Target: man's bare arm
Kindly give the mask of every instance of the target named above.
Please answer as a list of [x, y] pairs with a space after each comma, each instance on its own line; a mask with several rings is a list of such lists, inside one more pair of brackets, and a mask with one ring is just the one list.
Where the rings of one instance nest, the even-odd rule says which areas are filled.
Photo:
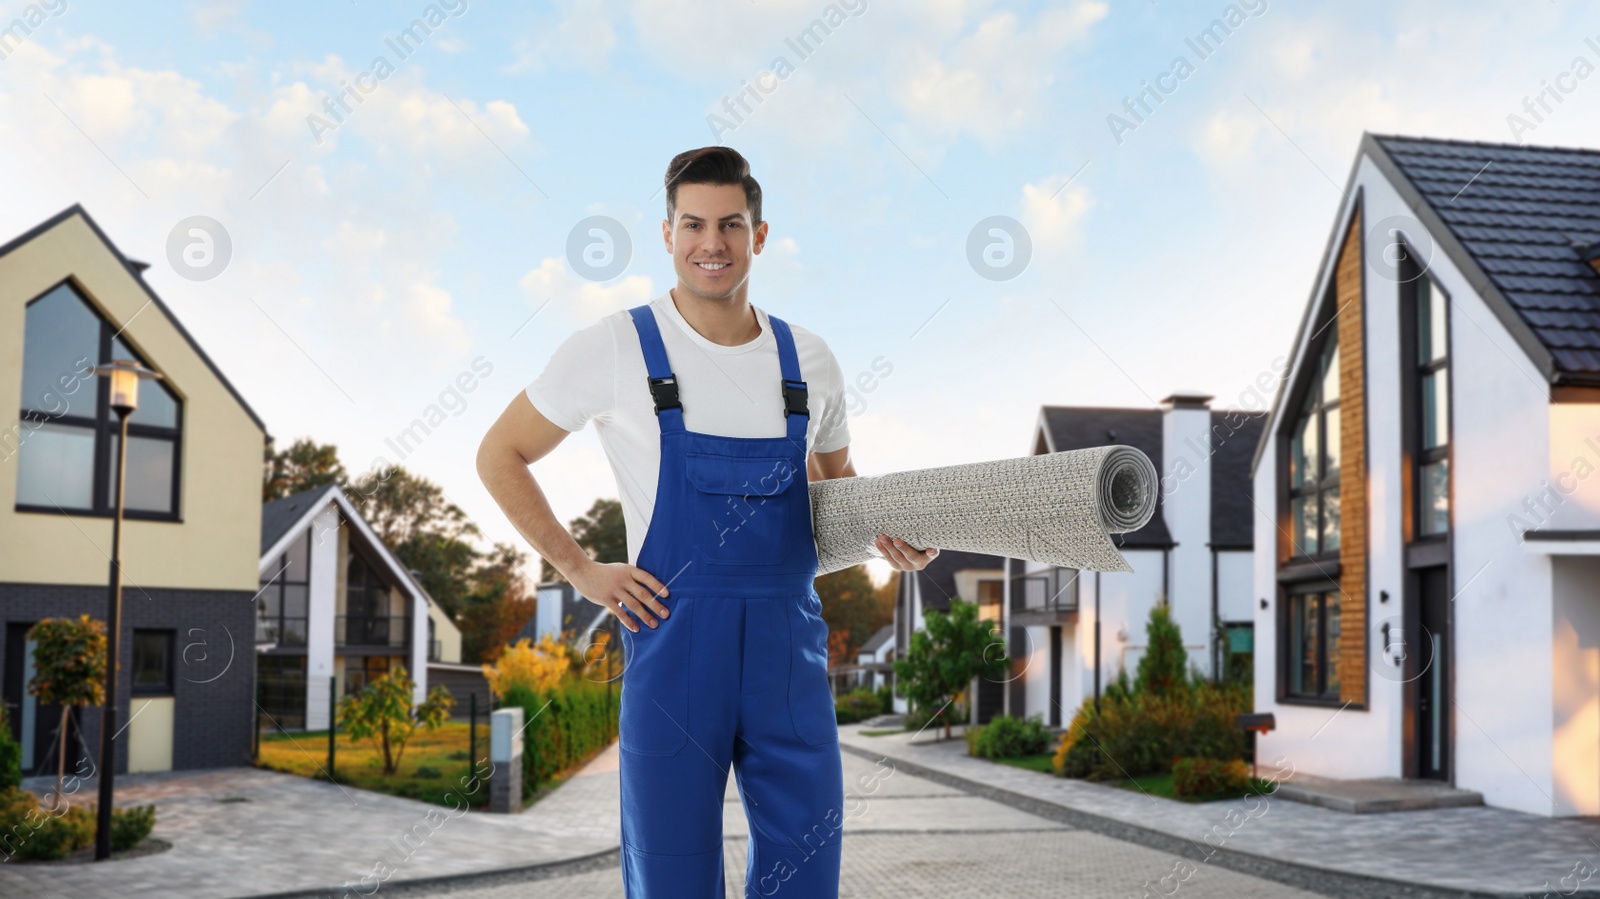
[[658, 624], [651, 612], [666, 618], [668, 613], [657, 597], [667, 595], [666, 587], [645, 570], [622, 563], [600, 564], [589, 556], [557, 519], [529, 467], [548, 454], [570, 433], [544, 417], [522, 391], [518, 393], [487, 432], [476, 455], [476, 468], [482, 482], [519, 533], [586, 598], [606, 607], [636, 633], [639, 627], [621, 609], [625, 606], [652, 628]]

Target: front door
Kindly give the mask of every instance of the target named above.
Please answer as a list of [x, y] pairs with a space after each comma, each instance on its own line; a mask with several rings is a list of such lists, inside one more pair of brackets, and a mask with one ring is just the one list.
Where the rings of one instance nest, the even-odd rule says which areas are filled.
[[1416, 699], [1416, 744], [1417, 776], [1421, 778], [1449, 780], [1449, 747], [1451, 698], [1449, 691], [1450, 677], [1449, 634], [1451, 603], [1448, 565], [1418, 569], [1418, 614], [1420, 629], [1417, 641], [1408, 640], [1417, 656]]

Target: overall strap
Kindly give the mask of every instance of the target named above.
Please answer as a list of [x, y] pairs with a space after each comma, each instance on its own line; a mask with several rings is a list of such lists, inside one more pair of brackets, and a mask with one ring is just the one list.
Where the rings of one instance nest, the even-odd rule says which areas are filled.
[[678, 384], [672, 372], [653, 311], [647, 303], [628, 309], [639, 335], [640, 343], [646, 365], [648, 386], [653, 398], [660, 426], [663, 432], [684, 430], [681, 403], [678, 396]]
[[776, 316], [768, 313], [767, 317], [777, 343], [780, 365], [788, 437], [804, 446], [809, 419], [808, 398], [806, 382], [801, 379], [801, 372], [791, 330], [788, 324]]

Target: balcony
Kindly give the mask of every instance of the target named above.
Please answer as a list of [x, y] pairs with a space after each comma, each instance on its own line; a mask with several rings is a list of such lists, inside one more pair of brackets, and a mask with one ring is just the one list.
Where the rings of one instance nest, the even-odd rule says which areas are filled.
[[1011, 624], [1015, 626], [1048, 625], [1075, 620], [1078, 609], [1078, 585], [1075, 579], [1081, 574], [1076, 570], [1053, 567], [1044, 571], [1037, 571], [1011, 579]]
[[406, 616], [373, 617], [369, 616], [336, 616], [335, 621], [335, 643], [337, 647], [403, 649], [409, 645], [410, 618]]

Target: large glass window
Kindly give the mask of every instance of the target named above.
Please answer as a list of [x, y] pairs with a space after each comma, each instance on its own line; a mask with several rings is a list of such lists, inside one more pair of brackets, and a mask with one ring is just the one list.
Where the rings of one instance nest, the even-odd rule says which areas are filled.
[[1446, 533], [1449, 525], [1449, 427], [1448, 350], [1446, 306], [1448, 298], [1426, 274], [1411, 281], [1414, 291], [1413, 305], [1417, 337], [1415, 350], [1417, 395], [1413, 406], [1418, 417], [1416, 432], [1419, 444], [1415, 456], [1417, 462], [1416, 537]]
[[[18, 460], [17, 507], [24, 510], [111, 514], [115, 509], [119, 419], [109, 405], [109, 392], [93, 367], [124, 358], [150, 367], [148, 362], [132, 350], [70, 283], [65, 282], [30, 303], [25, 314], [20, 428], [14, 440]], [[139, 385], [139, 407], [130, 417], [125, 510], [129, 517], [169, 518], [176, 517], [178, 458], [181, 441], [181, 404], [162, 381], [146, 380]]]
[[309, 592], [309, 572], [312, 529], [308, 528], [306, 532], [296, 538], [262, 576], [263, 588], [258, 599], [257, 642], [289, 647], [302, 647], [306, 645]]
[[1339, 695], [1339, 668], [1338, 648], [1340, 629], [1340, 604], [1337, 592], [1291, 593], [1288, 598], [1289, 636], [1287, 658], [1287, 693], [1298, 698], [1337, 699]]
[[306, 727], [307, 680], [305, 655], [281, 655], [269, 654], [256, 657], [258, 700], [261, 713], [259, 721], [263, 729], [284, 730], [300, 730]]
[[1338, 346], [1336, 339], [1328, 339], [1320, 355], [1315, 380], [1308, 391], [1291, 435], [1288, 490], [1291, 522], [1292, 556], [1314, 556], [1337, 552], [1340, 545], [1340, 493], [1339, 489], [1340, 437]]

